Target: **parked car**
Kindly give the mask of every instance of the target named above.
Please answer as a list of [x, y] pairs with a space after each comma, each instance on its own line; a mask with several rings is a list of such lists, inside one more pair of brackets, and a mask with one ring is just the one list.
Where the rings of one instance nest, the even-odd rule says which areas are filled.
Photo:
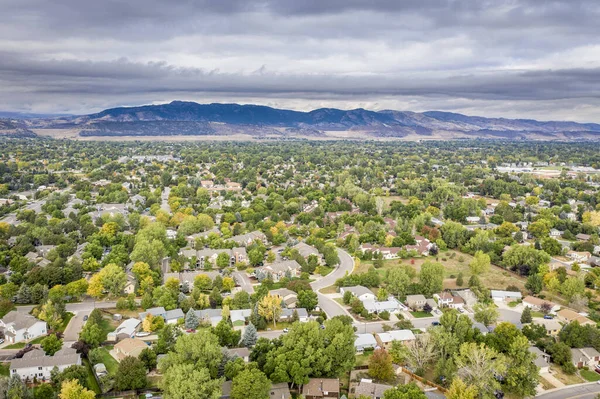
[[434, 326], [439, 326], [440, 324], [440, 322], [438, 321], [433, 321], [431, 324]]
[[283, 333], [288, 333], [289, 331], [289, 329], [288, 328], [284, 328], [283, 331]]
[[194, 333], [197, 331], [194, 329], [187, 329], [186, 332], [189, 333]]
[[88, 315], [84, 315], [83, 320], [83, 321], [87, 321], [88, 319]]
[[0, 344], [2, 344], [6, 341], [4, 339], [0, 339]]
[[553, 319], [553, 316], [551, 315], [544, 315], [544, 319]]

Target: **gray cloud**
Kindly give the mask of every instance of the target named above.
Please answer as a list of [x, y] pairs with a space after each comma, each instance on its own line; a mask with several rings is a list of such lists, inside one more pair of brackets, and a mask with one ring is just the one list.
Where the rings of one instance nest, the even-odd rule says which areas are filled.
[[40, 0], [0, 1], [0, 109], [55, 112], [93, 112], [105, 107], [182, 99], [201, 101], [253, 102], [304, 109], [326, 106], [448, 110], [496, 116], [551, 118], [561, 117], [600, 122], [598, 107], [600, 96], [600, 3], [592, 0], [466, 0], [375, 0], [367, 2], [359, 0], [170, 1], [148, 0], [115, 1]]

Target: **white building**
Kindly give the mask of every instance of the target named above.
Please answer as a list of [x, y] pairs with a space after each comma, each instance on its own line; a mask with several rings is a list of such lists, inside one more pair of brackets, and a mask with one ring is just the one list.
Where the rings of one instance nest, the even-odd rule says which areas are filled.
[[40, 336], [47, 334], [47, 323], [36, 318], [26, 313], [15, 311], [10, 311], [4, 318], [0, 319], [0, 328], [4, 333], [7, 342], [14, 343], [34, 339]]
[[491, 296], [494, 301], [504, 301], [509, 302], [522, 299], [522, 294], [519, 292], [508, 291], [496, 290], [491, 290]]
[[81, 356], [77, 354], [75, 349], [69, 348], [63, 348], [52, 356], [46, 356], [42, 350], [36, 349], [29, 351], [20, 359], [15, 359], [10, 362], [10, 376], [17, 375], [23, 380], [33, 380], [35, 376], [39, 380], [49, 380], [51, 376], [51, 371], [56, 366], [60, 372], [66, 368], [73, 365], [81, 365]]
[[377, 347], [377, 342], [375, 338], [372, 334], [368, 333], [364, 334], [356, 334], [356, 337], [354, 345], [357, 352], [361, 352], [365, 350], [366, 349], [373, 349]]
[[351, 292], [355, 297], [362, 301], [369, 300], [375, 300], [376, 298], [375, 294], [367, 288], [363, 286], [354, 286], [350, 287], [340, 287], [340, 292], [343, 296], [347, 292]]

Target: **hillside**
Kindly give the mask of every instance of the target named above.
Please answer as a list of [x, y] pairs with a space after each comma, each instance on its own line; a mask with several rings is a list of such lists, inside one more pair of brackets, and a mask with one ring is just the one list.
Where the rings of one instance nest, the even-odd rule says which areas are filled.
[[82, 136], [158, 136], [193, 135], [204, 136], [246, 134], [256, 137], [272, 136], [293, 137], [342, 137], [341, 132], [346, 133], [345, 137], [370, 139], [379, 138], [492, 138], [554, 140], [567, 140], [578, 139], [595, 140], [600, 138], [600, 124], [552, 121], [546, 122], [524, 119], [488, 118], [436, 111], [421, 113], [389, 110], [373, 111], [362, 109], [345, 110], [324, 108], [303, 112], [253, 105], [225, 104], [201, 104], [190, 102], [175, 101], [167, 104], [114, 108], [94, 114], [80, 116], [27, 120], [26, 126], [33, 129], [75, 129]]

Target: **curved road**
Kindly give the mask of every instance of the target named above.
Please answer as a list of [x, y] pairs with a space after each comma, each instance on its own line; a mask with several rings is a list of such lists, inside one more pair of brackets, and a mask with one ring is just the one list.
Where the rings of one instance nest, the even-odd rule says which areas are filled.
[[553, 390], [550, 392], [541, 394], [536, 396], [536, 398], [551, 399], [594, 399], [600, 392], [600, 386], [596, 383], [588, 383], [586, 384], [580, 384], [575, 386], [569, 387], [569, 386]]
[[318, 296], [319, 306], [327, 315], [330, 318], [339, 315], [348, 315], [350, 314], [332, 299], [320, 293], [319, 290], [334, 284], [336, 280], [348, 274], [352, 273], [354, 266], [354, 260], [348, 253], [343, 250], [338, 248], [338, 255], [341, 263], [330, 273], [326, 276], [319, 280], [311, 283], [311, 286]]

